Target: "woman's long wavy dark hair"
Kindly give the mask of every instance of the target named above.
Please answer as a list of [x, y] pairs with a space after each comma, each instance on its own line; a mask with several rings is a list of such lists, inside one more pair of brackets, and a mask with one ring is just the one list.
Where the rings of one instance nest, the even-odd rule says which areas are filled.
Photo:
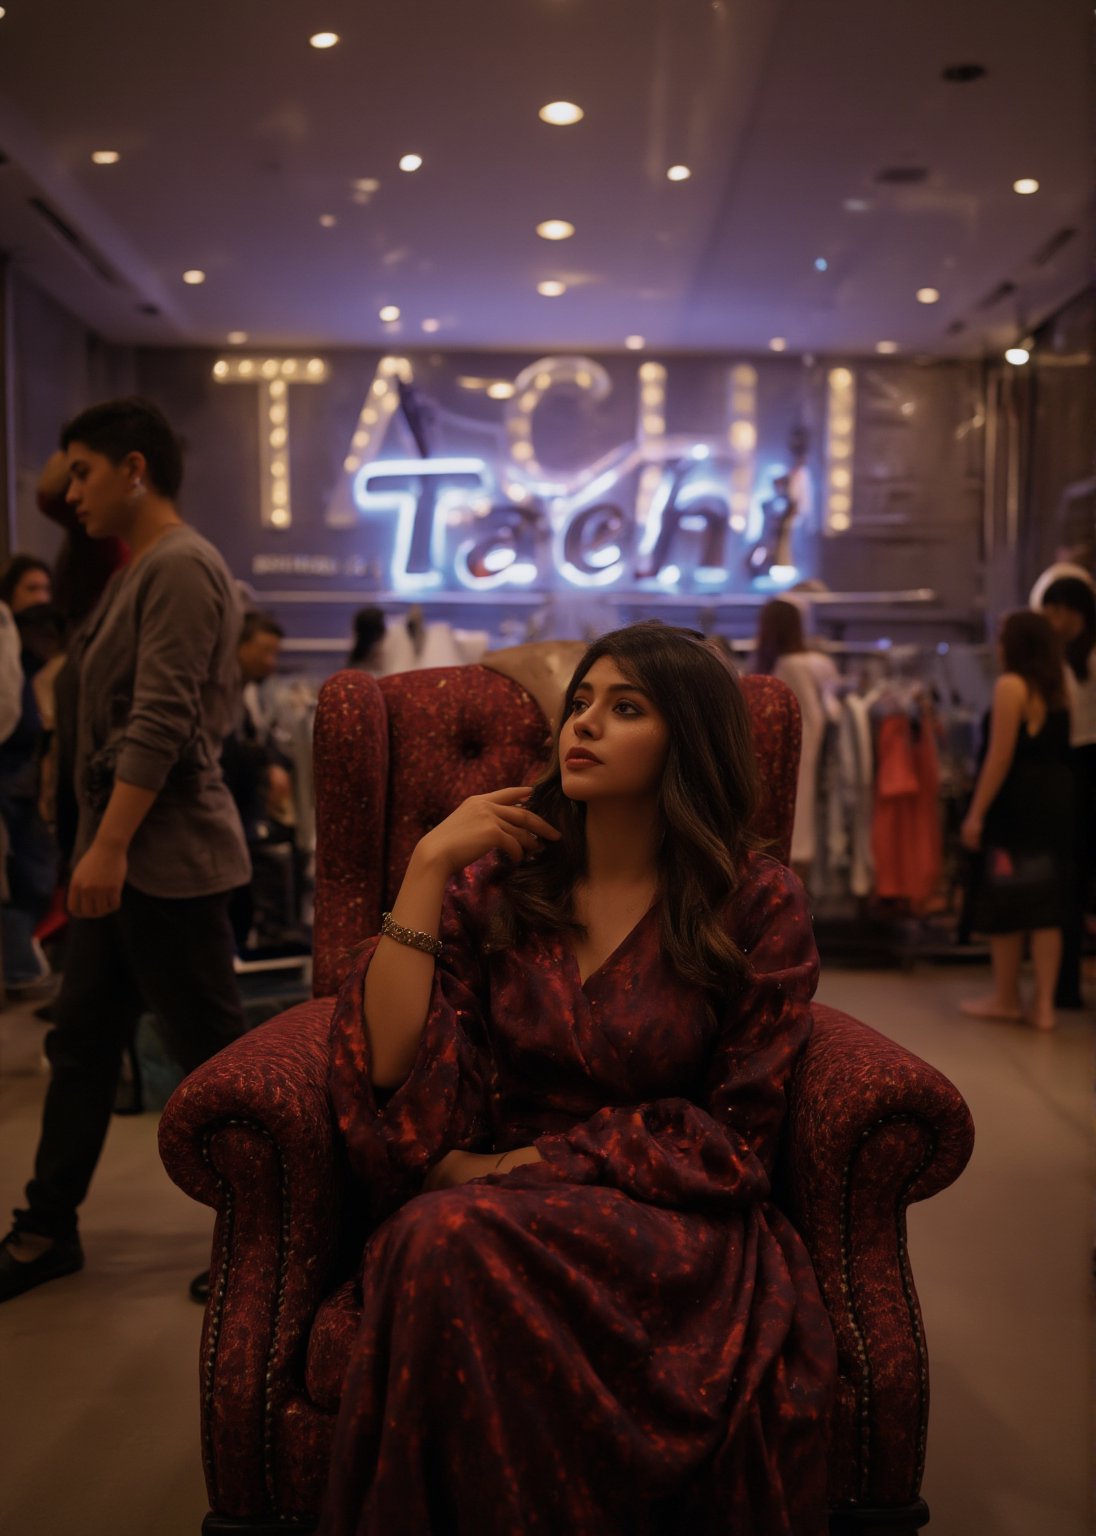
[[1078, 682], [1083, 682], [1089, 678], [1090, 659], [1096, 644], [1096, 594], [1090, 584], [1079, 577], [1058, 577], [1049, 585], [1042, 597], [1042, 607], [1061, 607], [1076, 613], [1082, 620], [1082, 630], [1065, 645], [1066, 660]]
[[1043, 613], [1021, 610], [1010, 614], [1004, 620], [1001, 631], [1001, 644], [1005, 670], [1019, 675], [1042, 698], [1047, 710], [1061, 709], [1066, 703], [1063, 650], [1059, 638]]
[[605, 634], [586, 650], [569, 684], [549, 766], [533, 788], [529, 807], [562, 831], [561, 841], [548, 844], [535, 858], [503, 870], [499, 878], [502, 897], [491, 937], [492, 947], [507, 947], [526, 933], [549, 930], [582, 934], [573, 910], [573, 889], [585, 871], [585, 803], [569, 799], [563, 792], [558, 752], [559, 732], [571, 712], [576, 689], [596, 662], [606, 657], [645, 691], [668, 725], [668, 753], [659, 790], [659, 807], [664, 830], [658, 857], [663, 952], [683, 979], [716, 990], [747, 971], [745, 958], [726, 932], [723, 909], [739, 884], [744, 854], [758, 845], [750, 830], [757, 798], [756, 762], [748, 708], [734, 671], [701, 635], [650, 620]]

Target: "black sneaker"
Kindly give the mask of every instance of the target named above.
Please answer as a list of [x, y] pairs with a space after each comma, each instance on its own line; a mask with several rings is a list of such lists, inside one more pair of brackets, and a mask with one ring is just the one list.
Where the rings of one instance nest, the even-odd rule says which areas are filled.
[[34, 1259], [23, 1261], [14, 1258], [11, 1249], [19, 1240], [19, 1233], [12, 1232], [0, 1242], [0, 1303], [9, 1300], [46, 1282], [79, 1271], [84, 1266], [84, 1256], [78, 1235], [54, 1241], [50, 1247]]

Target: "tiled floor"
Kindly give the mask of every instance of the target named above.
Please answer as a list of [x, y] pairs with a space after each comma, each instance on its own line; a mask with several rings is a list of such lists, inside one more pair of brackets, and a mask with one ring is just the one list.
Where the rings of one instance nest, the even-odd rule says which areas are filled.
[[[930, 1536], [1088, 1536], [1091, 1444], [1092, 1042], [1090, 1025], [1074, 1015], [1051, 1037], [961, 1019], [954, 1003], [985, 979], [978, 973], [924, 967], [912, 973], [828, 972], [820, 995], [900, 1040], [946, 1072], [966, 1095], [979, 1129], [973, 1164], [955, 1187], [911, 1212], [911, 1252], [925, 1315], [932, 1363], [933, 1403], [925, 1493], [934, 1513]], [[0, 1309], [0, 1531], [5, 1536], [197, 1536], [206, 1505], [198, 1461], [196, 1354], [201, 1314], [185, 1295], [186, 1280], [205, 1263], [212, 1216], [171, 1187], [156, 1160], [154, 1116], [116, 1120], [83, 1222], [89, 1268]], [[33, 1148], [43, 1079], [35, 1072], [42, 1026], [21, 1014], [0, 1014], [0, 1210], [16, 1203]]]

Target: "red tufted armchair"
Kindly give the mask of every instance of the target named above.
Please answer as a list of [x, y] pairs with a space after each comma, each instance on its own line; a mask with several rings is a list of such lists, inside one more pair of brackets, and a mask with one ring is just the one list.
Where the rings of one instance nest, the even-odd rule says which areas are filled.
[[[327, 1087], [329, 1003], [356, 943], [377, 930], [419, 836], [469, 794], [522, 780], [544, 751], [549, 726], [532, 696], [515, 681], [483, 666], [374, 678], [358, 673], [338, 673], [322, 690], [316, 724], [317, 869], [314, 1000], [256, 1029], [190, 1076], [175, 1093], [161, 1121], [160, 1142], [166, 1169], [183, 1190], [216, 1210], [210, 1297], [201, 1340], [201, 1417], [204, 1464], [212, 1510], [203, 1527], [206, 1536], [311, 1530], [321, 1500], [342, 1380], [357, 1322], [352, 1278], [367, 1234], [356, 1193], [335, 1137]], [[913, 1532], [929, 1518], [920, 1496], [928, 1412], [927, 1353], [905, 1240], [905, 1207], [948, 1186], [964, 1168], [974, 1140], [970, 1116], [959, 1093], [939, 1072], [866, 1026], [830, 1008], [814, 1008], [815, 1031], [794, 1081], [777, 1195], [808, 1244], [836, 1335], [841, 1376], [831, 1463], [833, 1533]], [[799, 740], [798, 710], [790, 691], [772, 678], [745, 679], [765, 788], [757, 828], [786, 860], [791, 831]]]

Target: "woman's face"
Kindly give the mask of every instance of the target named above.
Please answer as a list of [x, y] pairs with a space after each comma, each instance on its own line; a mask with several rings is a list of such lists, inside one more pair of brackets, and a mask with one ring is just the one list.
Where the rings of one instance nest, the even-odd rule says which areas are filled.
[[143, 486], [140, 464], [132, 462], [139, 457], [132, 455], [116, 466], [107, 456], [79, 442], [73, 442], [66, 451], [70, 478], [65, 500], [72, 506], [79, 521], [92, 538], [125, 536], [132, 521], [136, 497]]
[[1071, 608], [1057, 604], [1045, 604], [1042, 610], [1049, 623], [1064, 644], [1068, 644], [1080, 635], [1085, 625], [1081, 615]]
[[613, 799], [652, 799], [658, 792], [668, 752], [669, 730], [666, 720], [640, 686], [624, 674], [613, 660], [603, 656], [591, 667], [576, 690], [573, 705], [560, 733], [559, 754], [563, 791], [570, 799], [591, 803]]

